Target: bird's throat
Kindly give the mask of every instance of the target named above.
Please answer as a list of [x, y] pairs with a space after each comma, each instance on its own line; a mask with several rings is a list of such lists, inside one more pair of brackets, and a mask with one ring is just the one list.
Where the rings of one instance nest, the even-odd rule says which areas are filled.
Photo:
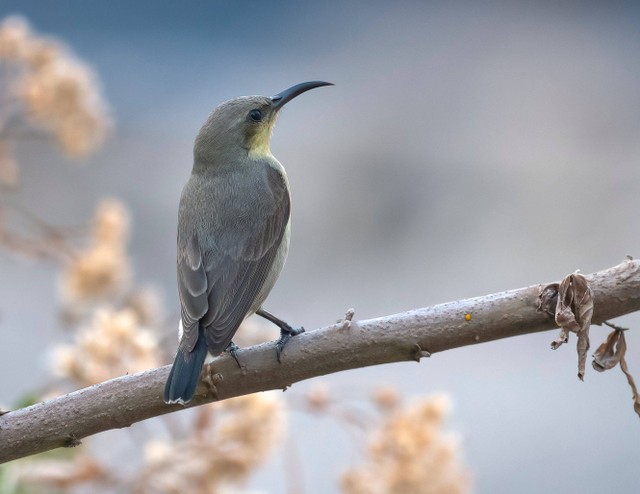
[[273, 156], [270, 150], [270, 143], [273, 127], [273, 122], [262, 127], [248, 139], [249, 143], [249, 156], [254, 159]]
[[249, 155], [252, 159], [256, 159], [268, 157], [273, 156], [270, 150], [269, 139], [256, 143], [253, 143], [249, 150]]

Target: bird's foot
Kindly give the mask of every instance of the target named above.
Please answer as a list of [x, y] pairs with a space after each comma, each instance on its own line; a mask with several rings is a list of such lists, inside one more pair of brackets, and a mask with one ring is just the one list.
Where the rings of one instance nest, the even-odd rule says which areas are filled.
[[287, 323], [265, 310], [261, 308], [256, 311], [256, 314], [268, 320], [278, 326], [281, 331], [281, 335], [276, 344], [277, 356], [278, 362], [281, 362], [281, 355], [285, 346], [291, 338], [305, 332], [304, 327], [294, 328]]
[[279, 363], [281, 363], [281, 355], [284, 348], [291, 338], [305, 332], [304, 327], [294, 328], [288, 325], [280, 327], [281, 331], [281, 335], [276, 344], [277, 358]]
[[233, 357], [237, 364], [240, 369], [242, 369], [241, 363], [240, 362], [238, 358], [238, 353], [239, 347], [234, 343], [232, 342], [231, 341], [225, 351], [226, 352], [228, 353]]

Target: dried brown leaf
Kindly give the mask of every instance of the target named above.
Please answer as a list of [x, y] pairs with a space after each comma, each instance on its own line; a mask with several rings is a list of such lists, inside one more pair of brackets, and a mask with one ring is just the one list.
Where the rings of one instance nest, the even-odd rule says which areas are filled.
[[566, 328], [561, 328], [558, 338], [557, 338], [551, 342], [551, 348], [552, 350], [556, 350], [558, 348], [563, 344], [568, 342], [568, 338], [569, 330], [565, 329]]
[[[559, 283], [552, 283], [542, 288], [538, 298], [538, 305], [537, 310], [539, 311], [555, 317], [556, 308], [558, 303], [558, 297]], [[568, 330], [561, 328], [558, 338], [551, 343], [551, 348], [554, 350], [568, 341]]]
[[615, 330], [610, 333], [605, 341], [597, 349], [593, 356], [592, 366], [596, 371], [601, 372], [611, 369], [617, 365], [623, 355], [623, 350], [627, 348], [620, 343], [621, 336], [624, 332], [617, 330]]
[[589, 329], [593, 313], [593, 295], [590, 287], [585, 277], [576, 272], [564, 278], [559, 285], [555, 284], [548, 285], [540, 292], [538, 309], [550, 313], [550, 305], [554, 298], [555, 293], [557, 289], [557, 301], [555, 309], [555, 321], [561, 329], [559, 337], [551, 343], [552, 350], [567, 342], [570, 331], [576, 333], [578, 338], [577, 346], [578, 358], [578, 377], [582, 380], [584, 376], [587, 354], [589, 347]]
[[594, 369], [600, 372], [611, 369], [619, 363], [622, 371], [625, 375], [632, 392], [632, 398], [634, 402], [634, 410], [640, 417], [640, 396], [633, 377], [629, 371], [625, 358], [627, 348], [626, 341], [623, 329], [616, 329], [609, 334], [605, 342], [600, 345], [594, 354], [594, 359], [592, 363]]
[[632, 392], [632, 398], [634, 402], [634, 410], [640, 417], [640, 396], [635, 381], [633, 377], [629, 371], [625, 358], [626, 350], [626, 342], [624, 332], [620, 331], [620, 341], [619, 346], [621, 347], [620, 366], [622, 371], [625, 375], [627, 379], [628, 383], [631, 388]]
[[555, 316], [555, 308], [557, 304], [557, 299], [559, 284], [557, 283], [553, 283], [548, 285], [541, 289], [538, 300], [538, 306], [537, 310], [540, 312], [544, 312], [550, 315]]

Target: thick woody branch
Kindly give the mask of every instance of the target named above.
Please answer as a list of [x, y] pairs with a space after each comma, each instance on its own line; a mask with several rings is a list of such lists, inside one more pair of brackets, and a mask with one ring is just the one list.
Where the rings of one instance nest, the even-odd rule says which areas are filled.
[[[265, 390], [284, 389], [299, 381], [345, 370], [393, 362], [414, 360], [453, 348], [552, 329], [556, 326], [551, 316], [537, 311], [538, 294], [543, 284], [439, 305], [374, 319], [341, 323], [305, 333], [292, 339], [286, 348], [281, 365], [276, 361], [274, 343], [267, 343], [240, 350], [239, 358], [244, 367], [241, 371], [230, 356], [221, 356], [206, 366], [196, 396], [189, 407]], [[107, 430], [126, 427], [136, 422], [181, 409], [180, 405], [167, 406], [162, 400], [162, 390], [169, 371], [169, 365], [142, 373], [120, 377], [41, 403], [0, 416], [0, 463], [60, 447], [77, 445], [80, 439]], [[640, 261], [626, 261], [619, 265], [587, 276], [594, 294], [594, 325], [640, 309]]]

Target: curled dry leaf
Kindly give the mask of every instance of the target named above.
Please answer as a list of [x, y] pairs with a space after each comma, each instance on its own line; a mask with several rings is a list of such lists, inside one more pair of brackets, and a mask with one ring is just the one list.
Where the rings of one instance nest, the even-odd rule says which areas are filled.
[[592, 366], [596, 371], [601, 372], [608, 370], [616, 366], [624, 355], [624, 351], [626, 351], [626, 345], [623, 344], [624, 338], [624, 332], [617, 330], [615, 330], [610, 333], [605, 341], [597, 349], [593, 356]]
[[558, 283], [552, 283], [542, 288], [539, 295], [538, 300], [538, 306], [537, 310], [540, 312], [544, 312], [552, 316], [555, 316], [555, 308], [557, 304], [557, 297], [558, 293], [559, 285]]
[[[632, 398], [634, 403], [633, 407], [635, 412], [640, 416], [640, 395], [639, 393], [633, 377], [630, 373], [627, 366], [626, 361], [623, 354], [620, 360], [620, 366], [622, 371], [625, 375], [630, 386], [632, 390]], [[624, 342], [624, 333], [622, 336], [622, 340], [624, 343], [625, 349], [626, 351], [626, 342]]]
[[616, 329], [608, 335], [606, 341], [599, 346], [594, 355], [594, 359], [592, 363], [594, 369], [601, 372], [613, 368], [619, 363], [622, 371], [625, 375], [632, 391], [632, 398], [634, 402], [634, 410], [640, 417], [640, 396], [633, 377], [630, 373], [625, 358], [627, 348], [624, 331], [620, 329]]
[[589, 284], [584, 276], [576, 272], [564, 278], [560, 284], [550, 284], [543, 288], [539, 296], [538, 310], [551, 313], [551, 305], [555, 297], [557, 301], [554, 313], [556, 322], [561, 329], [559, 337], [550, 344], [553, 350], [568, 341], [569, 332], [575, 332], [578, 338], [577, 346], [578, 358], [578, 377], [582, 380], [584, 376], [587, 353], [589, 348], [589, 329], [593, 313], [593, 295]]

